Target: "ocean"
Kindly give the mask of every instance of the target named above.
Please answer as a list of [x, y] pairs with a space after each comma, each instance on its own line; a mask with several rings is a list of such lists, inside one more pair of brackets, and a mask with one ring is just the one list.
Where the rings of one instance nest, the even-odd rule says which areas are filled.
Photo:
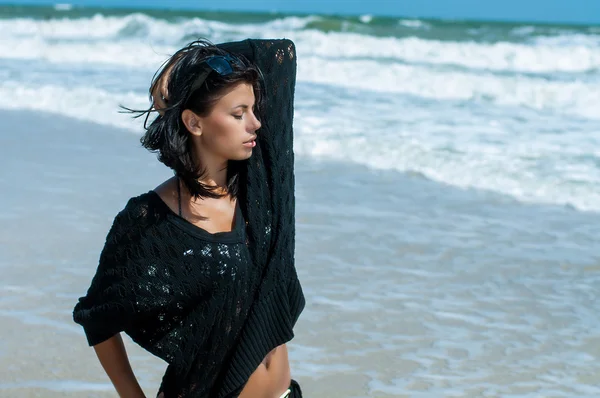
[[[157, 186], [170, 173], [138, 146], [143, 124], [118, 110], [120, 105], [145, 109], [151, 77], [169, 55], [198, 36], [217, 42], [255, 38], [290, 38], [297, 44], [298, 71], [294, 122], [297, 188], [297, 266], [308, 302], [290, 346], [292, 373], [311, 397], [600, 397], [600, 129], [600, 27], [390, 18], [366, 15], [358, 17], [80, 8], [63, 5], [53, 7], [0, 6], [0, 141], [4, 154], [0, 159], [0, 219], [5, 227], [0, 233], [0, 269], [4, 276], [0, 291], [0, 369], [0, 396], [38, 397], [109, 397], [112, 388], [78, 327], [69, 319], [73, 304], [89, 285], [109, 224], [128, 198]], [[149, 397], [156, 391], [164, 365], [127, 343], [135, 369]]]

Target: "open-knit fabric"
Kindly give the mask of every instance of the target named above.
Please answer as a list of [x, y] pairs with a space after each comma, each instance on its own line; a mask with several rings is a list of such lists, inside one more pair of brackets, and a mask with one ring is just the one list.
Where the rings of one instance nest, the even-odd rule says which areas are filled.
[[251, 261], [245, 234], [245, 223], [240, 211], [236, 211], [235, 227], [231, 232], [211, 234], [173, 213], [157, 194], [152, 191], [130, 200], [124, 209], [116, 217], [101, 255], [99, 267], [86, 297], [82, 298], [75, 308], [75, 319], [83, 325], [90, 345], [98, 344], [123, 330], [141, 346], [169, 363], [162, 389], [165, 395], [175, 397], [202, 397], [211, 394], [220, 373], [237, 340], [245, 322], [259, 283], [260, 274]]
[[143, 348], [169, 363], [162, 387], [166, 398], [211, 397], [233, 397], [238, 395], [250, 376], [270, 350], [293, 339], [293, 328], [304, 306], [304, 298], [294, 265], [295, 220], [293, 133], [292, 124], [296, 66], [295, 48], [290, 40], [247, 40], [219, 45], [230, 52], [242, 54], [259, 67], [263, 75], [263, 93], [266, 105], [259, 113], [262, 124], [252, 156], [245, 164], [242, 174], [235, 231], [211, 235], [176, 216], [153, 191], [131, 199], [115, 219], [102, 252], [98, 268], [86, 296], [80, 299], [74, 310], [74, 320], [83, 326], [90, 345], [98, 344], [123, 330]]

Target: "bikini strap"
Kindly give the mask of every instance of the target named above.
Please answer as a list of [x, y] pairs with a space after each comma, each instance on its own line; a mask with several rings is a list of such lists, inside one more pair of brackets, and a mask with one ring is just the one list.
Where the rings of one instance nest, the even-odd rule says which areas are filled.
[[182, 213], [181, 198], [180, 177], [177, 177], [177, 184], [178, 202], [178, 208], [179, 216], [182, 217]]

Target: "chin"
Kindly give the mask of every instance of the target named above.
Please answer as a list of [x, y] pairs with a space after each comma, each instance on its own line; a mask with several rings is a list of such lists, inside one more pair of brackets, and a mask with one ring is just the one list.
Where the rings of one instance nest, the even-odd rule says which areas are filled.
[[252, 155], [252, 151], [250, 150], [251, 151], [246, 151], [246, 152], [230, 158], [231, 160], [240, 161], [246, 160], [250, 158]]

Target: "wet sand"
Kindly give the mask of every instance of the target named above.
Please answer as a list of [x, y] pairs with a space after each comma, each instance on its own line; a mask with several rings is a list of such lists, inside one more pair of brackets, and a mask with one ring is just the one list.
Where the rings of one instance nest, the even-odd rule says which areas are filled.
[[[296, 329], [296, 338], [289, 344], [293, 377], [299, 380], [307, 397], [502, 397], [600, 397], [600, 325], [598, 321], [600, 282], [600, 215], [556, 206], [524, 205], [501, 195], [449, 187], [417, 176], [297, 158], [297, 266], [308, 302]], [[136, 134], [47, 114], [26, 112], [1, 112], [0, 142], [5, 154], [0, 159], [0, 223], [0, 270], [3, 282], [0, 288], [0, 397], [112, 397], [116, 395], [79, 326], [71, 321], [72, 306], [89, 285], [111, 220], [130, 197], [154, 188], [171, 173], [140, 147]], [[166, 364], [128, 343], [132, 364], [148, 397], [156, 392]]]

